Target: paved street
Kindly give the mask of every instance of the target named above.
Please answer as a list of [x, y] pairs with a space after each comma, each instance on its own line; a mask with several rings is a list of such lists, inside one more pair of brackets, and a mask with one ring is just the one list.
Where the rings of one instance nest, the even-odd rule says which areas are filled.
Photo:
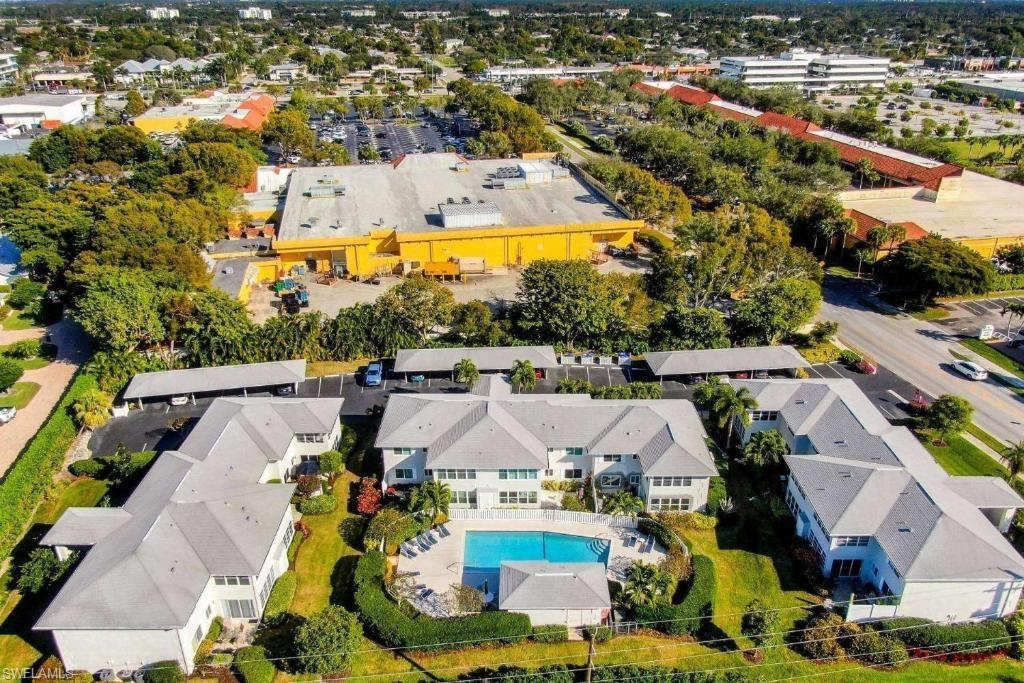
[[[920, 321], [906, 314], [883, 314], [865, 303], [871, 301], [867, 292], [856, 285], [828, 280], [825, 289], [825, 301], [820, 316], [838, 322], [840, 340], [869, 356], [894, 372], [925, 393], [934, 396], [946, 393], [956, 394], [969, 400], [975, 408], [975, 423], [995, 437], [1005, 441], [1018, 441], [1024, 438], [1024, 396], [1018, 396], [994, 379], [984, 382], [971, 382], [951, 369], [953, 350], [966, 356], [974, 356], [969, 350], [957, 343], [957, 337], [949, 331], [931, 323]], [[1006, 374], [983, 359], [975, 359], [993, 374]]]

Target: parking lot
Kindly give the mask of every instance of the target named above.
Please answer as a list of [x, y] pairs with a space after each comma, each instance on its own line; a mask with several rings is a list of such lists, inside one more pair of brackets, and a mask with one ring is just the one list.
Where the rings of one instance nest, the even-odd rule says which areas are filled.
[[461, 154], [466, 152], [466, 138], [473, 134], [473, 129], [463, 119], [455, 118], [451, 119], [439, 118], [424, 114], [413, 117], [392, 118], [373, 122], [362, 121], [354, 112], [342, 120], [328, 117], [311, 121], [310, 126], [319, 141], [344, 144], [352, 160], [357, 160], [360, 147], [374, 148], [385, 162], [406, 154], [439, 152], [451, 147]]
[[[995, 298], [966, 301], [942, 304], [941, 308], [949, 312], [949, 317], [937, 320], [937, 323], [962, 335], [977, 337], [984, 325], [993, 325], [997, 339], [1005, 336], [1008, 318], [1000, 313], [1010, 303], [1024, 304], [1024, 296], [1008, 296]], [[1011, 333], [1022, 321], [1015, 319]]]

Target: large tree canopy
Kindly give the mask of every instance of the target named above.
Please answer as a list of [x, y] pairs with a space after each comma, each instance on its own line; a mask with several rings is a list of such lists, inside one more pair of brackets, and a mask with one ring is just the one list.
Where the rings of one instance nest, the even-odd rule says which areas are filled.
[[922, 301], [928, 301], [935, 297], [985, 293], [991, 289], [995, 273], [993, 266], [974, 250], [942, 237], [931, 235], [921, 239], [906, 241], [876, 265], [876, 276], [889, 287], [911, 293]]

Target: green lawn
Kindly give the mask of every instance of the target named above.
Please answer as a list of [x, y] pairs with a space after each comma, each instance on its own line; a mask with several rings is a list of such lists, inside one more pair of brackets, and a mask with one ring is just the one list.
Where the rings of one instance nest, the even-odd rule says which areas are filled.
[[41, 387], [38, 383], [32, 382], [17, 382], [4, 394], [0, 394], [0, 407], [15, 407], [20, 410], [26, 407]]
[[63, 480], [55, 485], [57, 489], [54, 495], [39, 505], [35, 513], [33, 523], [52, 525], [56, 523], [65, 510], [72, 507], [93, 507], [97, 505], [110, 488], [110, 482], [106, 481], [87, 478], [80, 478], [72, 480]]
[[967, 432], [996, 452], [1000, 453], [1006, 448], [1007, 444], [1001, 441], [973, 423], [968, 427]]
[[1002, 151], [1007, 158], [1011, 157], [1017, 149], [1018, 145], [1010, 145], [1001, 149], [996, 140], [988, 139], [975, 138], [976, 142], [972, 145], [968, 140], [953, 140], [944, 143], [951, 150], [963, 161], [978, 159], [989, 153], [996, 151]]
[[16, 311], [3, 320], [0, 320], [0, 329], [12, 331], [28, 329], [36, 326], [35, 321], [32, 317], [26, 315], [21, 312]]
[[923, 309], [909, 311], [909, 314], [916, 319], [924, 321], [931, 321], [940, 320], [949, 317], [950, 313], [944, 308], [937, 306], [931, 306]]
[[936, 445], [934, 435], [918, 433], [917, 436], [939, 464], [951, 475], [958, 476], [987, 476], [1006, 477], [1006, 469], [981, 450], [961, 436], [950, 436], [946, 445]]

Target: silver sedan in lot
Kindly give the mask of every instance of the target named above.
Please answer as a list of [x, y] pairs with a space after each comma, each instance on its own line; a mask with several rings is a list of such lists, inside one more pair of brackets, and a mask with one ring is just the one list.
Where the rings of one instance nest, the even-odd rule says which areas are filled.
[[975, 381], [981, 381], [988, 378], [988, 372], [978, 364], [971, 361], [963, 360], [958, 360], [953, 363], [953, 368], [958, 372], [968, 378]]

